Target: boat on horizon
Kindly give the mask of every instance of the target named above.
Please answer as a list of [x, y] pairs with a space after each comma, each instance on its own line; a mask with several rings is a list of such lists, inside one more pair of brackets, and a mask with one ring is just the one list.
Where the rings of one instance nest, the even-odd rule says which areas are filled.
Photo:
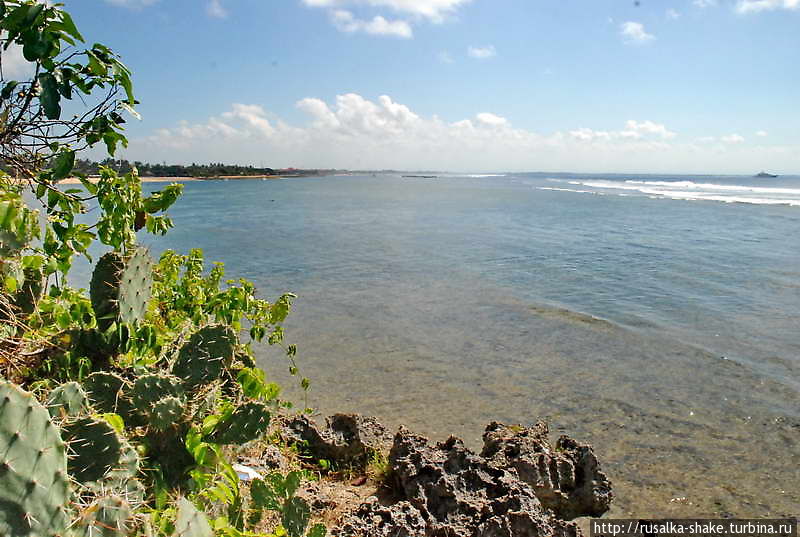
[[753, 177], [758, 178], [776, 178], [779, 176], [775, 174], [766, 173], [768, 172], [761, 171]]

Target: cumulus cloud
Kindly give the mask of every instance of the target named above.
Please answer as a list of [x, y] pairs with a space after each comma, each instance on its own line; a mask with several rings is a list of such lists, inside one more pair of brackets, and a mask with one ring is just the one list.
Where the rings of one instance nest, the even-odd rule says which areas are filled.
[[376, 8], [388, 8], [398, 13], [425, 18], [434, 22], [441, 22], [445, 16], [454, 12], [461, 6], [469, 2], [471, 0], [303, 0], [304, 4], [311, 7], [338, 8], [355, 5], [366, 5]]
[[655, 39], [654, 35], [647, 33], [642, 23], [632, 21], [628, 21], [620, 24], [620, 33], [625, 41], [628, 43], [635, 43], [639, 44], [648, 42]]
[[755, 132], [755, 135], [759, 137], [764, 137], [768, 136], [768, 133], [765, 131], [763, 130], [759, 130]]
[[790, 10], [800, 10], [800, 0], [739, 0], [736, 7], [736, 11], [742, 14], [781, 9]]
[[363, 32], [372, 35], [394, 36], [404, 38], [412, 38], [413, 32], [410, 26], [406, 21], [400, 20], [390, 21], [381, 16], [376, 16], [372, 19], [368, 21], [356, 18], [351, 12], [344, 10], [335, 10], [331, 12], [332, 21], [338, 30], [348, 33]]
[[569, 135], [576, 140], [587, 142], [599, 141], [626, 140], [668, 140], [675, 137], [676, 133], [669, 130], [662, 124], [647, 120], [643, 121], [629, 120], [625, 124], [625, 128], [617, 131], [599, 131], [584, 127], [575, 130], [569, 131]]
[[723, 136], [719, 139], [724, 143], [729, 144], [739, 144], [744, 142], [745, 138], [738, 134], [733, 134]]
[[639, 122], [635, 120], [628, 120], [624, 131], [622, 132], [624, 136], [632, 138], [641, 138], [648, 135], [654, 135], [664, 139], [674, 138], [677, 134], [671, 131], [670, 131], [662, 124], [655, 123], [651, 121], [645, 121]]
[[478, 113], [475, 118], [481, 123], [488, 126], [498, 127], [510, 125], [507, 119], [497, 115], [486, 112], [483, 113]]
[[476, 59], [488, 59], [496, 56], [496, 48], [492, 45], [482, 47], [476, 47], [470, 46], [467, 51], [469, 56]]
[[[248, 163], [263, 161], [274, 167], [331, 167], [357, 169], [532, 170], [545, 168], [566, 170], [629, 169], [680, 171], [681, 158], [687, 167], [697, 166], [698, 158], [712, 158], [717, 155], [722, 166], [732, 166], [736, 156], [752, 150], [747, 144], [726, 142], [715, 145], [677, 141], [677, 135], [663, 124], [650, 120], [628, 120], [615, 130], [579, 128], [565, 132], [540, 133], [534, 129], [516, 127], [511, 120], [494, 112], [484, 111], [463, 119], [445, 120], [437, 116], [423, 116], [386, 95], [373, 99], [349, 92], [329, 101], [314, 97], [302, 99], [295, 104], [308, 120], [291, 125], [256, 104], [235, 103], [226, 111], [197, 123], [181, 122], [168, 129], [162, 129], [145, 138], [134, 139], [123, 157], [132, 159], [182, 161], [222, 161]], [[758, 167], [769, 147], [761, 146], [762, 153], [741, 168]], [[788, 152], [781, 158], [798, 160], [799, 152]], [[792, 167], [786, 161], [781, 167]], [[718, 166], [714, 171], [728, 169]]]

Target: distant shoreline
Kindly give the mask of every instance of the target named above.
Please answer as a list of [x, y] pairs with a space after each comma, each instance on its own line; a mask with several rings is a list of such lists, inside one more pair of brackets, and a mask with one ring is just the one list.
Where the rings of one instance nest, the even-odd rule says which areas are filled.
[[[256, 175], [252, 176], [225, 176], [203, 177], [170, 177], [140, 176], [141, 183], [181, 182], [207, 181], [220, 180], [237, 180], [274, 179], [281, 179], [285, 177], [280, 175]], [[59, 181], [59, 184], [81, 184], [81, 180], [76, 177], [70, 177]], [[89, 182], [96, 183], [99, 179], [99, 177], [89, 177]]]

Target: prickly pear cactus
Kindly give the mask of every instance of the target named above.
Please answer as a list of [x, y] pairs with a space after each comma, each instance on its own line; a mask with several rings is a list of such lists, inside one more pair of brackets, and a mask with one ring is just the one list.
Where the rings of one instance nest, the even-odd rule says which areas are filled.
[[144, 317], [147, 310], [147, 304], [150, 299], [153, 280], [153, 261], [145, 248], [138, 248], [128, 257], [124, 271], [120, 276], [119, 301], [119, 314], [122, 322], [128, 324], [134, 324]]
[[0, 381], [0, 535], [9, 536], [51, 537], [65, 533], [70, 522], [66, 509], [71, 496], [67, 476], [67, 460], [65, 446], [46, 409], [29, 394], [11, 383]]
[[191, 335], [188, 341], [179, 349], [177, 358], [173, 366], [172, 373], [184, 380], [185, 386], [189, 389], [195, 386], [212, 382], [218, 379], [222, 374], [224, 367], [232, 361], [236, 349], [237, 337], [235, 332], [230, 326], [219, 324], [212, 324], [201, 328]]
[[131, 399], [135, 407], [139, 412], [147, 414], [151, 411], [154, 404], [161, 399], [165, 397], [177, 397], [183, 394], [183, 390], [181, 380], [174, 376], [163, 374], [146, 374], [137, 378], [134, 382], [131, 392]]
[[89, 537], [123, 537], [129, 534], [129, 527], [132, 516], [132, 510], [127, 501], [117, 496], [110, 495], [99, 497], [81, 512], [81, 516], [78, 525], [83, 534]]
[[98, 261], [93, 272], [90, 288], [90, 297], [100, 329], [106, 330], [114, 321], [133, 325], [144, 317], [151, 294], [152, 282], [152, 260], [145, 249], [139, 247], [126, 258], [115, 252], [106, 253]]
[[213, 537], [214, 534], [212, 530], [205, 514], [197, 509], [191, 502], [184, 498], [181, 498], [178, 503], [178, 515], [175, 524], [175, 531], [172, 537]]
[[123, 441], [112, 427], [105, 420], [97, 420], [87, 417], [65, 422], [62, 426], [62, 437], [69, 450], [68, 471], [79, 482], [97, 481], [105, 477], [107, 473], [119, 465], [123, 452]]
[[270, 414], [267, 406], [263, 403], [256, 401], [252, 401], [241, 405], [234, 411], [230, 417], [218, 423], [210, 437], [211, 441], [221, 444], [241, 444], [255, 439], [267, 430], [270, 420]]
[[129, 504], [135, 506], [142, 504], [145, 497], [145, 487], [137, 478], [140, 466], [139, 456], [136, 451], [127, 441], [123, 439], [119, 463], [99, 480], [90, 482], [82, 483], [85, 488], [97, 494], [111, 494], [121, 497]]
[[51, 417], [75, 417], [88, 412], [89, 405], [87, 395], [81, 386], [76, 382], [68, 382], [53, 389], [49, 395], [46, 405]]
[[106, 413], [118, 413], [127, 423], [133, 412], [133, 406], [130, 400], [125, 396], [125, 392], [130, 388], [128, 384], [121, 376], [111, 373], [102, 371], [98, 371], [89, 375], [84, 381], [84, 386], [90, 401], [94, 407], [101, 412]]
[[182, 416], [184, 412], [184, 405], [182, 401], [176, 397], [169, 396], [161, 399], [154, 403], [148, 417], [150, 426], [159, 431], [164, 431], [172, 427], [181, 421]]
[[45, 279], [44, 274], [41, 268], [37, 269], [28, 268], [24, 270], [24, 281], [13, 297], [14, 304], [18, 308], [25, 314], [29, 314], [33, 312], [44, 291], [45, 283]]

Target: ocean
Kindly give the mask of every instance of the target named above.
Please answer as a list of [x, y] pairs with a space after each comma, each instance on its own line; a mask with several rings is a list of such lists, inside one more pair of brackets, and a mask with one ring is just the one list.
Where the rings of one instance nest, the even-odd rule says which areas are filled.
[[[153, 250], [203, 248], [208, 260], [225, 260], [227, 276], [251, 278], [268, 299], [288, 290], [299, 295], [286, 326], [286, 341], [298, 344], [300, 371], [311, 379], [310, 403], [324, 414], [343, 410], [375, 415], [392, 427], [402, 423], [439, 441], [454, 433], [479, 449], [483, 429], [490, 420], [527, 424], [546, 419], [552, 432], [592, 443], [618, 494], [612, 516], [800, 516], [800, 209], [800, 176], [758, 179], [748, 177], [585, 174], [471, 174], [441, 174], [435, 179], [405, 178], [398, 174], [186, 183], [184, 196], [170, 212], [177, 226], [164, 239], [142, 238]], [[293, 387], [284, 358], [275, 348], [257, 351], [267, 375]], [[300, 403], [299, 390], [288, 388], [286, 394]]]

